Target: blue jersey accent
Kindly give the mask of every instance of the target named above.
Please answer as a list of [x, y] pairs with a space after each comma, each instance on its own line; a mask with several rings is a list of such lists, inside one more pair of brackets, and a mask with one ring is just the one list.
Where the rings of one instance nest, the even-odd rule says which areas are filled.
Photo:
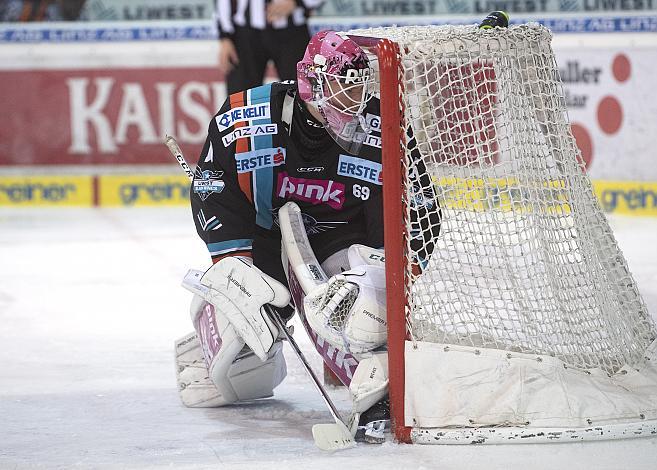
[[207, 230], [213, 230], [217, 225], [221, 225], [220, 221], [219, 220], [215, 220], [207, 225]]
[[207, 247], [211, 255], [212, 256], [216, 256], [229, 253], [234, 251], [238, 251], [251, 250], [253, 239], [237, 239], [235, 240], [230, 240], [222, 242], [212, 243], [208, 243]]
[[236, 168], [237, 173], [246, 173], [263, 168], [283, 165], [285, 161], [285, 156], [286, 152], [285, 148], [280, 147], [278, 148], [268, 148], [252, 150], [248, 152], [238, 153], [235, 154]]
[[337, 174], [343, 176], [357, 179], [378, 185], [382, 185], [381, 175], [382, 169], [382, 164], [357, 157], [341, 154], [339, 158]]
[[[269, 166], [256, 169], [253, 174], [254, 201], [256, 212], [256, 224], [261, 227], [269, 230], [273, 226], [272, 203], [273, 179], [273, 167]], [[247, 97], [248, 103], [269, 103], [271, 94], [271, 84], [267, 84], [248, 91]], [[251, 136], [253, 152], [263, 149], [271, 149], [273, 144], [272, 135]], [[271, 117], [262, 119], [254, 119], [250, 125], [261, 125], [271, 123]]]

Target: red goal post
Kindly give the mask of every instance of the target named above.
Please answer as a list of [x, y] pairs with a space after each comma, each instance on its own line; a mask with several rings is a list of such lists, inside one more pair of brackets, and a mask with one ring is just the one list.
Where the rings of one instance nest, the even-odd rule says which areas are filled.
[[[380, 92], [383, 172], [384, 239], [386, 258], [389, 387], [393, 433], [399, 442], [454, 443], [547, 442], [637, 437], [657, 434], [657, 330], [593, 192], [569, 126], [549, 31], [536, 23], [483, 31], [473, 26], [392, 27], [348, 32], [351, 38], [372, 55]], [[430, 175], [436, 204], [441, 210], [440, 236], [421, 273], [414, 272], [418, 254], [409, 241], [426, 226], [409, 215], [421, 192], [409, 182], [409, 173], [417, 170], [409, 153], [408, 129]]]
[[403, 137], [404, 132], [402, 114], [404, 104], [402, 98], [402, 74], [399, 45], [390, 40], [361, 36], [350, 36], [359, 45], [377, 57], [381, 113], [382, 165], [384, 186], [383, 197], [383, 205], [385, 224], [384, 242], [386, 261], [386, 282], [387, 296], [389, 393], [391, 408], [392, 431], [397, 441], [411, 443], [411, 427], [404, 425], [404, 377], [405, 372], [404, 353], [405, 342], [407, 338], [406, 327], [406, 296], [405, 287], [408, 283], [405, 267], [404, 239], [406, 235], [406, 230], [403, 224], [403, 175], [405, 171], [405, 155]]
[[405, 228], [401, 222], [403, 218], [402, 177], [404, 170], [405, 154], [402, 148], [403, 125], [401, 120], [403, 105], [401, 87], [402, 86], [399, 47], [392, 41], [384, 39], [377, 44], [377, 54], [379, 65], [381, 104], [382, 163], [385, 188], [383, 195], [383, 202], [385, 219], [393, 222], [385, 225], [390, 226], [396, 223], [399, 229], [389, 229], [384, 231], [384, 242], [386, 258], [386, 269], [388, 332], [389, 393], [391, 405], [391, 423], [396, 439], [402, 442], [410, 442], [410, 428], [404, 425], [404, 409], [401, 405], [404, 401], [404, 347], [406, 339], [405, 290], [407, 283], [403, 250], [405, 233]]

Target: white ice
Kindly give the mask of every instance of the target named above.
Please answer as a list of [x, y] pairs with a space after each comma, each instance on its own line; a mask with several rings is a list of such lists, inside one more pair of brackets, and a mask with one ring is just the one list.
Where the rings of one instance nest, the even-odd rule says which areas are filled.
[[[363, 446], [337, 453], [324, 453], [315, 447], [310, 431], [313, 424], [331, 421], [329, 414], [290, 350], [285, 350], [290, 373], [273, 398], [244, 406], [215, 409], [188, 409], [182, 406], [177, 395], [172, 355], [173, 340], [192, 330], [187, 311], [191, 295], [178, 286], [187, 268], [207, 268], [209, 258], [195, 232], [188, 208], [152, 209], [0, 209], [0, 469], [48, 468], [125, 469], [157, 468], [270, 469], [488, 469], [657, 469], [657, 437], [619, 441], [537, 445], [471, 446], [409, 446], [389, 442], [381, 446]], [[652, 314], [657, 315], [657, 219], [613, 217], [610, 222]], [[299, 327], [296, 336], [317, 370], [321, 364]], [[347, 411], [348, 402], [345, 390], [331, 390], [340, 408]]]

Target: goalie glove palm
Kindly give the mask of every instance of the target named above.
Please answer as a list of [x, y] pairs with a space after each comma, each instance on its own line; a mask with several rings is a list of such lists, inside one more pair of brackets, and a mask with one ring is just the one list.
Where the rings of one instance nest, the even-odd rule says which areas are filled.
[[308, 323], [318, 335], [337, 348], [344, 349], [352, 353], [361, 353], [370, 351], [386, 343], [387, 335], [385, 279], [385, 271], [384, 266], [362, 265], [331, 277], [327, 283], [317, 287], [304, 298], [304, 307]]

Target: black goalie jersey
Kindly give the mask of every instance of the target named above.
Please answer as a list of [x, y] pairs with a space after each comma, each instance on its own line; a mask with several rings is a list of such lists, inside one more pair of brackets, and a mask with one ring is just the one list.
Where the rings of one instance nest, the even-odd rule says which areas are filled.
[[320, 263], [334, 253], [356, 243], [378, 248], [383, 246], [382, 180], [379, 100], [370, 100], [364, 114], [371, 131], [357, 155], [347, 154], [308, 112], [295, 95], [295, 83], [274, 83], [231, 95], [210, 123], [207, 138], [197, 166], [191, 192], [192, 209], [198, 234], [206, 244], [214, 262], [226, 256], [243, 255], [252, 256], [255, 265], [271, 276], [285, 283], [280, 258], [280, 232], [278, 226], [278, 209], [290, 200], [300, 206], [310, 243]]

